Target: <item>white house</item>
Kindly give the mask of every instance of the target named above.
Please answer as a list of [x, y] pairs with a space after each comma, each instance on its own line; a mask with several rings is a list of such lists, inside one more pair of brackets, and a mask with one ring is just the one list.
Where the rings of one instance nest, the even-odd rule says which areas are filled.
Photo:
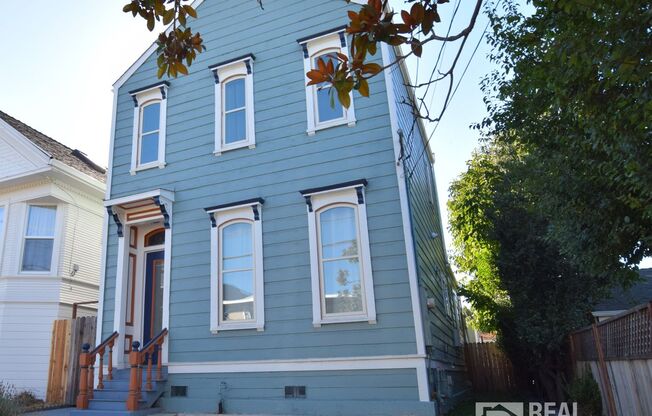
[[[40, 397], [45, 397], [53, 320], [72, 317], [72, 303], [98, 300], [103, 218], [104, 170], [90, 160], [81, 151], [71, 149], [0, 111], [0, 382], [12, 385], [18, 390], [28, 390]], [[95, 315], [97, 306], [92, 304], [80, 309], [80, 314]]]

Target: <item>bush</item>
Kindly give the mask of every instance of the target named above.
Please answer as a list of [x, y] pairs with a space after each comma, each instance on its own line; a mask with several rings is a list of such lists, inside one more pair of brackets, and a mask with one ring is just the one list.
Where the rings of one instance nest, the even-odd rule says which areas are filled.
[[11, 386], [0, 382], [0, 415], [5, 416], [13, 416], [18, 415], [20, 411], [19, 407], [14, 400], [15, 394], [15, 389]]
[[601, 396], [598, 384], [594, 379], [590, 370], [586, 369], [581, 376], [575, 378], [569, 387], [569, 396], [571, 400], [578, 403], [578, 408], [579, 416], [602, 416], [602, 403]]

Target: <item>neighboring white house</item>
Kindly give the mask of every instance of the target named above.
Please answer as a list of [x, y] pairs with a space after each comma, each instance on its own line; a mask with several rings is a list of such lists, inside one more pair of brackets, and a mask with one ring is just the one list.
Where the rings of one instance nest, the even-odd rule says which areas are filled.
[[[103, 220], [104, 170], [92, 162], [80, 151], [71, 149], [0, 111], [0, 382], [12, 385], [18, 390], [28, 390], [40, 397], [45, 397], [53, 320], [71, 317], [73, 302], [97, 301], [99, 282]], [[96, 305], [88, 305], [78, 313], [86, 315], [96, 315]]]

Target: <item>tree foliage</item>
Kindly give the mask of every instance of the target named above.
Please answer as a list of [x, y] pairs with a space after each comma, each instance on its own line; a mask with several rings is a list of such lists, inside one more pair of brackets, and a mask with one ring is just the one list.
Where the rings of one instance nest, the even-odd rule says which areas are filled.
[[527, 164], [532, 174], [530, 187], [538, 206], [550, 223], [546, 231], [547, 238], [559, 245], [561, 253], [586, 273], [607, 275], [623, 283], [633, 278], [636, 267], [643, 257], [652, 255], [652, 79], [652, 40], [650, 33], [652, 18], [652, 3], [638, 0], [613, 0], [605, 2], [582, 2], [574, 0], [534, 0], [535, 13], [525, 17], [510, 3], [505, 13], [492, 15], [494, 59], [502, 68], [484, 82], [490, 116], [481, 124], [486, 137], [506, 143], [518, 143], [527, 149]]

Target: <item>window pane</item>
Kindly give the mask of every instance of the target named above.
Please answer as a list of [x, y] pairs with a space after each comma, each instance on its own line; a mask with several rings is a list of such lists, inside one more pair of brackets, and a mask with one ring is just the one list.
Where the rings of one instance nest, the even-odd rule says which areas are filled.
[[53, 245], [53, 239], [25, 239], [22, 266], [22, 271], [49, 271], [51, 262]]
[[355, 214], [355, 209], [348, 207], [335, 207], [322, 212], [320, 215], [320, 234], [322, 249], [322, 258], [326, 259], [350, 256], [357, 256], [358, 252], [356, 223]]
[[150, 234], [145, 236], [145, 241], [144, 245], [146, 246], [163, 245], [165, 242], [165, 231], [166, 230], [162, 229]]
[[150, 133], [142, 136], [141, 142], [140, 155], [140, 164], [144, 164], [158, 160], [158, 147], [159, 137], [158, 133]]
[[246, 139], [246, 110], [241, 110], [225, 114], [225, 144], [228, 144]]
[[329, 261], [324, 261], [323, 266], [325, 306], [325, 313], [331, 313], [362, 312], [362, 294], [359, 269], [359, 262], [357, 257], [352, 259]]
[[239, 257], [251, 255], [253, 251], [252, 238], [252, 227], [251, 223], [239, 222], [224, 227], [222, 231], [222, 253], [223, 259], [237, 258]]
[[28, 222], [26, 234], [27, 236], [50, 237], [54, 237], [54, 233], [56, 213], [56, 207], [52, 206], [30, 206], [29, 211]]
[[224, 89], [225, 87], [225, 111], [229, 111], [235, 109], [245, 107], [245, 82], [244, 78], [240, 78], [229, 82], [225, 84]]
[[223, 272], [223, 319], [231, 321], [236, 320], [249, 320], [254, 318], [253, 272], [251, 269], [250, 271], [228, 272]]
[[[326, 83], [315, 85], [317, 98], [317, 104], [318, 122], [324, 122], [344, 117], [343, 116], [343, 107], [335, 95], [333, 97], [333, 105], [331, 105], [331, 93], [336, 94], [336, 92]], [[321, 58], [326, 65], [331, 60], [336, 68], [338, 62], [337, 58], [331, 54], [325, 54], [314, 58], [314, 68], [318, 67], [317, 61]]]
[[141, 132], [145, 133], [159, 130], [160, 108], [160, 103], [154, 103], [148, 105], [143, 108], [142, 113], [143, 120], [142, 121], [142, 128]]

